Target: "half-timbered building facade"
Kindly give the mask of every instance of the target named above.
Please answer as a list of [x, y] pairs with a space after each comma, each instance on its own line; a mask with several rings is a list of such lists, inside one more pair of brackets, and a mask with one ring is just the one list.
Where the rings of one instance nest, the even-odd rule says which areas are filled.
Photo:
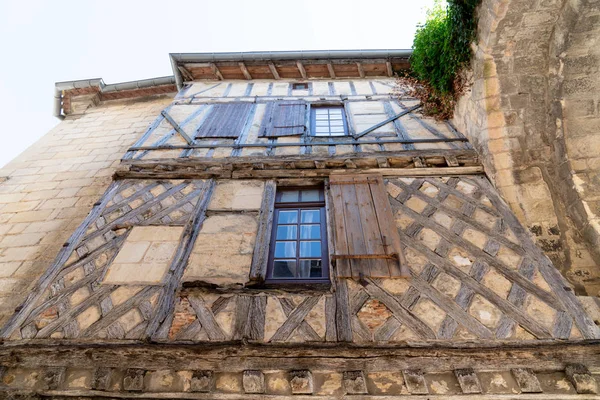
[[[59, 83], [56, 98], [59, 116], [76, 128], [64, 134], [69, 139], [110, 136], [114, 130], [133, 129], [101, 190], [65, 240], [46, 259], [34, 286], [2, 327], [0, 393], [17, 398], [191, 398], [211, 399], [380, 397], [385, 398], [595, 398], [600, 331], [565, 279], [532, 240], [486, 177], [479, 156], [450, 121], [438, 121], [421, 114], [419, 101], [408, 96], [394, 75], [408, 67], [409, 51], [171, 54], [174, 77], [109, 86], [98, 80]], [[148, 104], [154, 108], [133, 111], [151, 123], [106, 127], [102, 121], [124, 121], [124, 110]]]

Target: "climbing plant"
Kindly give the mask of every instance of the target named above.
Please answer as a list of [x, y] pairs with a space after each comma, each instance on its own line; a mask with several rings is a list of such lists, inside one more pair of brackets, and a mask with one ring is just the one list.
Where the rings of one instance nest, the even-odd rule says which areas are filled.
[[426, 113], [442, 118], [451, 118], [456, 98], [465, 90], [465, 79], [461, 72], [468, 64], [472, 56], [471, 43], [476, 40], [477, 19], [475, 10], [482, 0], [449, 0], [445, 3], [438, 0], [432, 8], [428, 10], [426, 22], [418, 27], [413, 44], [413, 53], [411, 57], [411, 72], [405, 79], [413, 89], [411, 94], [422, 100]]

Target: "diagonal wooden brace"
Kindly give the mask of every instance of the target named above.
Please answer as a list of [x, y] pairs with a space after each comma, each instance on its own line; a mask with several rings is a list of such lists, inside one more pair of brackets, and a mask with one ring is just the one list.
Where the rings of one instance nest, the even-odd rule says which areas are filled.
[[164, 110], [160, 113], [186, 141], [189, 145], [193, 144], [192, 140], [183, 130], [171, 116]]

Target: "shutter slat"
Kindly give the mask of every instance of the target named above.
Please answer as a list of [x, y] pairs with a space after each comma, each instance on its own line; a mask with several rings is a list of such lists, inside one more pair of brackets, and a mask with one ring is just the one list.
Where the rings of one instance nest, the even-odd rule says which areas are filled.
[[261, 136], [266, 137], [273, 137], [299, 135], [305, 134], [306, 128], [306, 102], [297, 102], [293, 103], [287, 102], [275, 102], [273, 103], [268, 103], [261, 127]]
[[211, 137], [216, 138], [222, 137], [231, 138], [236, 138], [241, 134], [242, 130], [253, 104], [214, 104], [209, 114], [196, 133], [196, 138], [207, 138]]
[[333, 207], [335, 219], [335, 254], [333, 258], [337, 260], [338, 270], [338, 276], [357, 278], [361, 275], [375, 278], [390, 277], [405, 277], [409, 275], [402, 253], [400, 240], [391, 209], [385, 190], [382, 177], [377, 175], [335, 175], [330, 177], [330, 186], [333, 199]]
[[[371, 194], [371, 187], [366, 184], [358, 183], [354, 185], [357, 195], [359, 213], [363, 230], [364, 240], [367, 251], [366, 254], [387, 254], [383, 245], [376, 212]], [[374, 259], [370, 261], [371, 277], [390, 277], [390, 271], [386, 260], [378, 259]]]
[[397, 261], [388, 261], [391, 277], [410, 277], [410, 273], [402, 249], [401, 241], [388, 197], [383, 180], [382, 176], [376, 176], [374, 180], [369, 184], [373, 198], [383, 242], [386, 254], [397, 254]]

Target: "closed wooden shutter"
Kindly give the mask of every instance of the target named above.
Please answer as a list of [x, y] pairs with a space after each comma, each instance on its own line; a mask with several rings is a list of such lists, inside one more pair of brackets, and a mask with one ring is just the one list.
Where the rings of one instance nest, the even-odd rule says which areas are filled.
[[335, 222], [335, 251], [333, 257], [336, 262], [338, 276], [359, 278], [360, 276], [377, 277], [408, 277], [409, 273], [402, 254], [399, 235], [384, 186], [382, 177], [378, 175], [331, 175], [330, 180], [330, 188], [333, 199], [333, 206]]
[[213, 105], [208, 115], [198, 129], [195, 136], [197, 138], [223, 137], [228, 138], [237, 138], [241, 133], [252, 108], [253, 104], [217, 104]]
[[264, 117], [261, 125], [260, 136], [265, 137], [275, 137], [284, 136], [301, 135], [306, 132], [306, 114], [307, 106], [306, 102], [298, 101], [281, 101], [267, 103]]

